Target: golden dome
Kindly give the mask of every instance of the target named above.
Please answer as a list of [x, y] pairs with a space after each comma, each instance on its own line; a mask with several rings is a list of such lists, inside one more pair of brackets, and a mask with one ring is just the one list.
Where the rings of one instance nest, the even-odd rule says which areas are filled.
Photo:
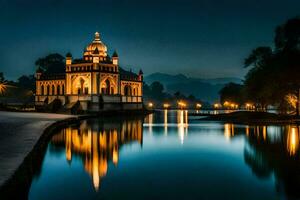
[[84, 54], [84, 56], [91, 56], [96, 55], [106, 57], [107, 55], [107, 48], [105, 44], [104, 45], [100, 39], [100, 35], [97, 31], [95, 34], [94, 40], [86, 47]]

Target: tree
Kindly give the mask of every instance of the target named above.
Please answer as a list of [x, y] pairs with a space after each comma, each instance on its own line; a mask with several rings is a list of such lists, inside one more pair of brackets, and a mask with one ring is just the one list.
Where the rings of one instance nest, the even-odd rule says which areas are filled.
[[35, 79], [34, 75], [28, 75], [30, 76], [23, 75], [22, 76], [18, 78], [18, 83], [17, 81], [18, 86], [23, 88], [26, 89], [33, 91], [35, 90]]
[[236, 103], [241, 104], [243, 103], [243, 85], [234, 83], [231, 82], [231, 83], [226, 84], [219, 92], [220, 96], [220, 100], [222, 104], [227, 101]]
[[150, 86], [152, 93], [153, 96], [161, 97], [163, 95], [164, 87], [160, 82], [156, 81], [154, 82], [150, 85]]
[[245, 59], [244, 66], [247, 67], [251, 66], [258, 67], [264, 67], [267, 63], [272, 57], [272, 49], [269, 47], [259, 47], [255, 49], [254, 49], [249, 56]]
[[40, 68], [45, 72], [43, 73], [61, 73], [65, 72], [65, 66], [64, 57], [61, 55], [57, 53], [53, 53], [46, 56], [47, 57], [39, 58], [35, 63], [35, 65]]
[[299, 77], [300, 69], [300, 18], [294, 18], [289, 20], [284, 24], [276, 28], [274, 41], [275, 45], [275, 49], [274, 51], [269, 47], [259, 47], [253, 50], [249, 56], [245, 60], [245, 67], [252, 67], [246, 75], [244, 84], [246, 97], [254, 102], [264, 108], [269, 104], [278, 105], [278, 107], [285, 107], [280, 105], [286, 104], [286, 96], [293, 95], [298, 97], [297, 112], [299, 114], [300, 81]]
[[276, 28], [274, 41], [275, 45], [277, 51], [296, 50], [299, 50], [300, 46], [300, 18], [296, 17], [296, 18], [289, 19], [285, 24], [281, 25]]
[[4, 73], [2, 72], [0, 72], [0, 83], [1, 83], [5, 82]]

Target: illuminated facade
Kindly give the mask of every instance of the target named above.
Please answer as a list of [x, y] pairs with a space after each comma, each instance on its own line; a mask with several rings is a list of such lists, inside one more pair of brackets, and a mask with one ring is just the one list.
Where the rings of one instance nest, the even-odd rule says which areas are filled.
[[36, 73], [36, 94], [35, 101], [37, 106], [40, 106], [52, 103], [55, 99], [59, 99], [63, 105], [70, 106], [78, 101], [83, 110], [97, 111], [101, 110], [124, 109], [141, 109], [143, 100], [142, 98], [143, 94], [142, 90], [143, 82], [143, 74], [141, 70], [138, 74], [122, 69], [119, 65], [118, 53], [114, 52], [111, 58], [107, 53], [107, 47], [100, 39], [100, 34], [96, 31], [94, 40], [86, 47], [83, 54], [83, 58], [74, 60], [69, 52], [66, 56], [65, 74], [44, 74], [39, 68]]

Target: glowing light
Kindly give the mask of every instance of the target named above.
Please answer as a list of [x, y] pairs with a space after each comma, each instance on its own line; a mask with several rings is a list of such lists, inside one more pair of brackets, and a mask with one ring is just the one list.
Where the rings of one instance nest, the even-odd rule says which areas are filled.
[[215, 103], [214, 106], [214, 108], [218, 109], [219, 108], [222, 106], [218, 103]]
[[188, 111], [179, 110], [178, 112], [177, 110], [177, 121], [178, 129], [178, 133], [180, 140], [181, 144], [185, 143], [184, 142], [184, 136], [187, 135], [188, 121]]
[[298, 131], [297, 127], [291, 127], [288, 133], [287, 142], [287, 149], [289, 153], [291, 156], [295, 155], [299, 147], [299, 138]]
[[228, 107], [230, 104], [230, 102], [226, 101], [225, 101], [223, 105], [226, 107]]
[[292, 94], [287, 94], [285, 98], [288, 103], [291, 107], [296, 108], [297, 106], [297, 101], [298, 103], [297, 96]]
[[254, 105], [251, 103], [246, 103], [245, 106], [247, 110], [254, 109]]
[[178, 107], [181, 108], [185, 108], [187, 105], [185, 102], [181, 101], [178, 102]]
[[3, 82], [4, 83], [0, 83], [0, 94], [4, 94], [7, 88], [7, 85]]
[[224, 137], [229, 140], [230, 138], [234, 136], [234, 125], [232, 124], [225, 124], [224, 127]]
[[163, 107], [166, 109], [170, 107], [170, 104], [166, 103], [165, 104], [164, 102]]
[[153, 107], [153, 103], [151, 102], [149, 102], [148, 105], [149, 108], [152, 108]]
[[197, 110], [198, 108], [199, 110], [202, 106], [202, 104], [198, 103], [196, 105]]

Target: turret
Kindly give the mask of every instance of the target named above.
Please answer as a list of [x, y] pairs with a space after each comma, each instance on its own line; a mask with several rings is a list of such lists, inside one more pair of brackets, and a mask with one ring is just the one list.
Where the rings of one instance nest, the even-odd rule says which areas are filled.
[[66, 65], [71, 65], [72, 63], [72, 54], [70, 52], [66, 54]]
[[36, 79], [40, 79], [43, 72], [43, 71], [39, 66], [38, 69], [36, 71]]
[[143, 71], [140, 69], [138, 76], [139, 81], [143, 81]]
[[115, 50], [112, 56], [112, 61], [114, 65], [118, 65], [118, 55], [116, 51]]

